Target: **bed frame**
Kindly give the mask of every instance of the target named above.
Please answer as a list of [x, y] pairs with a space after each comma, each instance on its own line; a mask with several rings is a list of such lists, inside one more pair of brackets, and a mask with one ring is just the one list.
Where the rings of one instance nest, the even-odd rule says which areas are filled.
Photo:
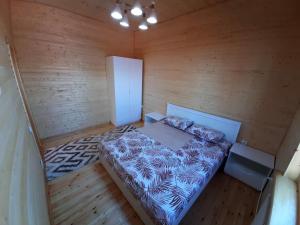
[[[238, 135], [241, 124], [240, 122], [220, 117], [186, 108], [172, 104], [168, 103], [167, 108], [167, 115], [171, 115], [178, 116], [190, 119], [199, 124], [221, 131], [225, 134], [225, 138], [232, 143], [235, 142]], [[146, 225], [154, 225], [153, 221], [144, 210], [140, 202], [133, 195], [124, 184], [122, 180], [118, 176], [111, 168], [107, 162], [102, 158], [100, 158], [100, 161], [109, 174], [121, 191], [125, 197], [134, 209], [141, 219]], [[191, 207], [187, 207], [186, 209], [181, 212], [177, 220], [173, 225], [178, 225], [190, 208]], [[191, 200], [190, 206], [192, 206], [202, 192], [203, 190], [210, 181], [209, 179], [203, 187], [199, 194], [194, 196]], [[222, 161], [213, 173], [215, 174], [222, 163]]]

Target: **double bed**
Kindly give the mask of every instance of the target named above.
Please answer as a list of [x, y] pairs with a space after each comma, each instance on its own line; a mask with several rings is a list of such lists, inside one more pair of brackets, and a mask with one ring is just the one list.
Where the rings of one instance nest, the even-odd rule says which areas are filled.
[[131, 132], [126, 133], [116, 140], [99, 143], [100, 159], [101, 162], [145, 224], [156, 224], [177, 225], [182, 219], [219, 168], [226, 156], [231, 143], [235, 142], [240, 128], [240, 122], [235, 121], [215, 116], [171, 104], [167, 105], [167, 115], [185, 118], [207, 127], [221, 131], [225, 137], [217, 142], [211, 142], [190, 134], [183, 130], [178, 129], [161, 122], [150, 124]]

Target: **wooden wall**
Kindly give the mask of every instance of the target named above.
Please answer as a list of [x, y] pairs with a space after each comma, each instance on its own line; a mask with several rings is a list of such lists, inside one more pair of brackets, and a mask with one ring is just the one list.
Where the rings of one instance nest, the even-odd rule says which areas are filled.
[[247, 139], [250, 145], [271, 153], [276, 153], [285, 134], [292, 120], [300, 100], [300, 37], [300, 2], [296, 0], [283, 1], [279, 0], [252, 0], [230, 0], [214, 6], [158, 24], [145, 32], [135, 32], [135, 54], [144, 58], [144, 112], [157, 111], [165, 112], [166, 103], [169, 102], [242, 121], [242, 127], [239, 139]]
[[32, 133], [29, 132], [29, 126], [19, 92], [17, 88], [17, 84], [12, 70], [5, 38], [11, 43], [9, 15], [9, 0], [1, 0], [0, 3], [0, 106], [0, 178], [0, 225], [49, 225], [49, 221], [46, 197], [44, 175], [40, 160], [39, 150], [35, 142]]
[[[276, 169], [282, 172], [283, 173], [285, 173], [287, 168], [288, 168], [290, 162], [294, 155], [297, 150], [297, 149], [300, 144], [300, 107], [299, 107], [296, 113], [289, 129], [279, 149], [277, 156], [276, 165]], [[300, 170], [299, 165], [297, 165], [298, 173], [300, 173]], [[298, 160], [299, 161], [300, 157]]]
[[19, 66], [33, 116], [40, 137], [45, 138], [104, 123], [109, 122], [109, 112], [105, 64], [105, 57], [108, 55], [133, 56], [133, 32], [92, 19], [60, 9], [35, 2], [12, 0], [12, 18], [13, 34]]

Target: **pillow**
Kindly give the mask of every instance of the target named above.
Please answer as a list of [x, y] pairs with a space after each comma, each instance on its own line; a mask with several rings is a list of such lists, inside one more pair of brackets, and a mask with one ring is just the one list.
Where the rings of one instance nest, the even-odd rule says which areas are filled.
[[210, 142], [217, 143], [223, 139], [224, 135], [222, 132], [209, 128], [203, 126], [198, 124], [194, 124], [186, 130], [186, 132], [196, 136]]
[[162, 121], [166, 124], [179, 129], [184, 130], [185, 130], [193, 124], [193, 121], [189, 120], [188, 119], [175, 116], [168, 116]]

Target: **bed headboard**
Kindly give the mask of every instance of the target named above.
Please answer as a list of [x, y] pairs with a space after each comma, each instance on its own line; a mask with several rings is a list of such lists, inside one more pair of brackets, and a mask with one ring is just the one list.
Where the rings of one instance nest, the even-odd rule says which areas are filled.
[[195, 122], [204, 126], [218, 130], [224, 133], [225, 135], [226, 140], [230, 141], [232, 143], [236, 142], [237, 137], [240, 129], [241, 123], [241, 122], [221, 117], [206, 113], [187, 108], [168, 103], [167, 106], [167, 115], [171, 115], [176, 116], [187, 118]]

